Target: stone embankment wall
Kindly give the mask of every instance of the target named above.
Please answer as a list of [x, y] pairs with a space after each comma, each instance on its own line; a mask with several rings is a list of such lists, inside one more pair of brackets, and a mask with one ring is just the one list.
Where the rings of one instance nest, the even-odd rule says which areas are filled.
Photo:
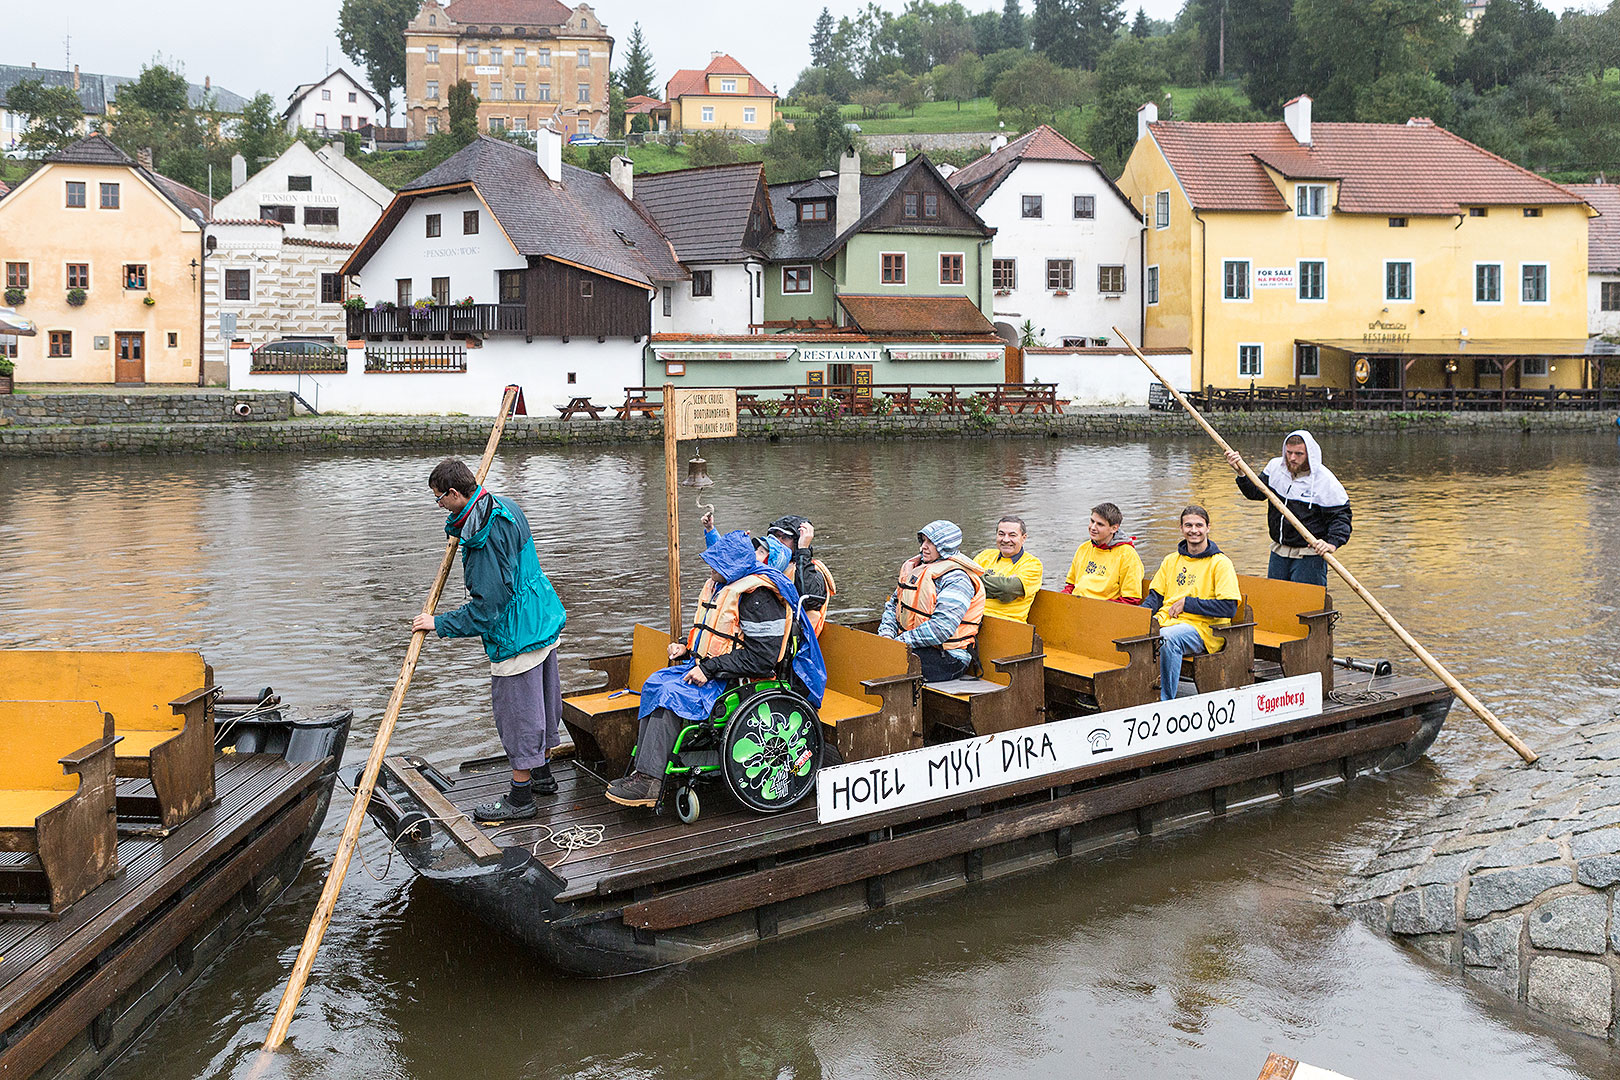
[[1617, 1038], [1615, 998], [1620, 979], [1620, 914], [1615, 889], [1620, 880], [1620, 708], [1606, 723], [1587, 725], [1543, 750], [1536, 766], [1507, 765], [1485, 772], [1431, 816], [1398, 836], [1347, 882], [1335, 901], [1349, 914], [1562, 1023], [1593, 1036]]
[[[492, 421], [486, 417], [301, 417], [265, 423], [64, 424], [0, 426], [0, 456], [142, 453], [312, 451], [342, 447], [463, 449], [483, 447]], [[1201, 436], [1201, 430], [1183, 413], [1129, 409], [1117, 411], [1082, 411], [1062, 415], [960, 416], [899, 416], [835, 419], [742, 417], [739, 426], [741, 437], [759, 440], [798, 439], [883, 440], [913, 438], [1056, 437], [1137, 438]], [[1213, 420], [1225, 434], [1281, 434], [1300, 426], [1316, 432], [1379, 433], [1411, 430], [1462, 433], [1473, 431], [1592, 432], [1613, 429], [1614, 417], [1596, 413], [1221, 413]], [[516, 416], [507, 424], [504, 445], [602, 444], [662, 438], [657, 420], [598, 421]], [[228, 409], [238, 397], [211, 394], [215, 409]], [[242, 398], [287, 397], [255, 394]]]
[[[121, 395], [117, 393], [0, 395], [0, 421], [19, 426], [134, 424], [217, 423], [231, 421], [284, 421], [294, 414], [291, 394], [254, 392], [233, 394], [176, 392], [165, 394], [144, 393]], [[234, 407], [243, 401], [252, 406], [248, 417], [236, 417]]]

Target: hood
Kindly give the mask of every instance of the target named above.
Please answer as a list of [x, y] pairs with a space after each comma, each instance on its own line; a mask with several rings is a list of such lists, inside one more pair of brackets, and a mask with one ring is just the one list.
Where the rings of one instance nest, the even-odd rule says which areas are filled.
[[767, 533], [780, 533], [786, 543], [796, 543], [800, 527], [809, 520], [801, 516], [789, 514], [778, 518], [770, 523], [767, 528]]
[[1289, 432], [1284, 441], [1285, 448], [1288, 439], [1299, 437], [1305, 444], [1309, 469], [1303, 476], [1295, 477], [1289, 472], [1284, 456], [1273, 457], [1264, 469], [1263, 476], [1273, 491], [1286, 500], [1327, 507], [1343, 506], [1349, 502], [1347, 493], [1332, 471], [1322, 464], [1320, 447], [1312, 435], [1303, 428]]
[[728, 584], [759, 570], [760, 565], [756, 557], [752, 539], [746, 531], [734, 530], [720, 537], [701, 554], [701, 558], [713, 569], [721, 575]]
[[1213, 540], [1208, 541], [1205, 550], [1201, 553], [1197, 555], [1193, 555], [1188, 552], [1185, 540], [1178, 542], [1177, 550], [1183, 556], [1189, 558], [1208, 558], [1222, 553], [1216, 544]]
[[1103, 544], [1099, 544], [1092, 540], [1093, 546], [1100, 550], [1110, 550], [1116, 547], [1123, 546], [1134, 546], [1136, 538], [1133, 536], [1126, 538], [1120, 538], [1116, 532], [1115, 538], [1110, 542]]
[[925, 539], [932, 543], [943, 558], [948, 558], [959, 551], [963, 536], [961, 529], [951, 521], [939, 519], [924, 526], [918, 533], [919, 543]]
[[1292, 438], [1299, 438], [1304, 442], [1307, 453], [1307, 462], [1309, 469], [1313, 471], [1321, 465], [1321, 453], [1319, 445], [1311, 433], [1303, 429], [1297, 429], [1285, 435], [1284, 446]]
[[490, 518], [493, 497], [480, 485], [462, 508], [447, 517], [444, 528], [447, 534], [461, 538], [465, 545], [475, 547], [480, 545], [484, 539], [481, 535]]

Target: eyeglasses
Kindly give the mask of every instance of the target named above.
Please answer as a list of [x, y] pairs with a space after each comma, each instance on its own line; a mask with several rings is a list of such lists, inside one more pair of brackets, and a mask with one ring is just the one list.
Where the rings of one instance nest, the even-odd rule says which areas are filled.
[[442, 501], [449, 493], [448, 491], [436, 495], [433, 501], [436, 506], [442, 506]]

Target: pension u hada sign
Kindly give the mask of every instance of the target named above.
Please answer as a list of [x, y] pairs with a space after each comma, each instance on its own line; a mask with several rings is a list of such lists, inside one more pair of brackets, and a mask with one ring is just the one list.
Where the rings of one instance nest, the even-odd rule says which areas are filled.
[[818, 822], [827, 823], [861, 817], [1028, 779], [1064, 773], [1089, 765], [1123, 763], [1150, 753], [1321, 714], [1323, 695], [1319, 672], [1244, 687], [1048, 723], [824, 769], [818, 775], [817, 800]]
[[675, 439], [680, 440], [731, 437], [737, 436], [737, 391], [733, 388], [671, 389], [666, 415], [674, 424]]

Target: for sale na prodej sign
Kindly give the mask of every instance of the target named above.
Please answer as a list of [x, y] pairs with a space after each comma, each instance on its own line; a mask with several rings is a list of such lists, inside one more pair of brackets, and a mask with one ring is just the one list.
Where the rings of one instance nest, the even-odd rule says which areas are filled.
[[1090, 765], [1114, 765], [1155, 752], [1317, 715], [1322, 711], [1321, 675], [1314, 673], [1239, 688], [1037, 725], [824, 769], [818, 775], [817, 802], [819, 822], [826, 823], [864, 816], [1029, 779], [1068, 772]]

